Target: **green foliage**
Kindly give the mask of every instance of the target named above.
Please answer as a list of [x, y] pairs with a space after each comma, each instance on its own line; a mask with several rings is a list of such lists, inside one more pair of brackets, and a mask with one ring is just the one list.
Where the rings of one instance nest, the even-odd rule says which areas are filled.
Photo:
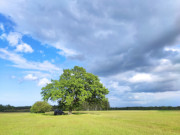
[[93, 110], [97, 110], [95, 111], [100, 110], [109, 110], [110, 108], [109, 102], [107, 98], [106, 100], [96, 103], [92, 104], [90, 104], [87, 102], [83, 102], [82, 106], [77, 110], [86, 110], [88, 111]]
[[33, 113], [42, 113], [49, 112], [51, 110], [52, 106], [46, 102], [44, 101], [38, 101], [31, 107], [30, 111]]
[[10, 105], [6, 105], [4, 106], [0, 104], [0, 112], [13, 112], [15, 109], [15, 107]]
[[63, 74], [61, 75], [59, 80], [51, 80], [51, 83], [42, 88], [42, 92], [41, 93], [43, 97], [44, 100], [49, 100], [49, 99], [53, 101], [58, 101], [61, 107], [69, 108], [69, 111], [71, 111], [76, 108], [80, 107], [83, 103], [84, 102], [88, 102], [89, 104], [93, 104], [102, 102], [102, 101], [106, 100], [105, 95], [109, 93], [108, 89], [103, 86], [98, 77], [99, 76], [94, 75], [91, 73], [86, 72], [86, 70], [85, 69], [81, 67], [76, 66], [72, 69], [67, 69], [63, 70]]

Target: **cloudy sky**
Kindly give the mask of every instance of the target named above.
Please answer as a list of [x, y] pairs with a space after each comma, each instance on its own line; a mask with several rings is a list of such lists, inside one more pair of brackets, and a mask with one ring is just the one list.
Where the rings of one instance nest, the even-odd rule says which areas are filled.
[[58, 79], [63, 69], [72, 68], [76, 65], [85, 67], [88, 72], [98, 75], [103, 83], [110, 91], [108, 96], [111, 106], [115, 107], [132, 106], [176, 106], [180, 105], [180, 28], [180, 0], [174, 0], [169, 1], [159, 0], [154, 1], [150, 0], [71, 0], [67, 1], [51, 0], [0, 0], [0, 81], [0, 104], [9, 104], [17, 106], [26, 105], [31, 105], [36, 101], [42, 99], [40, 94], [42, 86], [50, 82], [50, 79]]

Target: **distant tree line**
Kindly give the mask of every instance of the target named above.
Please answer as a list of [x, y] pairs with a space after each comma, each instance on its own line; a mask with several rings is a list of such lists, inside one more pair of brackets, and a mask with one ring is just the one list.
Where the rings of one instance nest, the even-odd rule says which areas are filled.
[[0, 112], [30, 112], [30, 110], [31, 106], [24, 106], [16, 107], [9, 105], [4, 105], [0, 104]]
[[[110, 110], [110, 105], [108, 101], [109, 100], [106, 100], [99, 103], [95, 103], [97, 104], [93, 103], [89, 104], [88, 102], [85, 102], [80, 106], [74, 109], [74, 111], [90, 111], [95, 110], [93, 111], [104, 110]], [[22, 106], [16, 107], [9, 105], [1, 105], [0, 103], [0, 112], [30, 112], [30, 110], [31, 106]], [[67, 107], [62, 106], [64, 105], [60, 106], [62, 105], [56, 105], [52, 106], [52, 111], [56, 110], [54, 109], [59, 109], [64, 111], [68, 111], [69, 108]]]
[[[83, 103], [82, 106], [78, 107], [75, 109], [73, 110], [76, 111], [90, 111], [95, 110], [93, 111], [104, 110], [110, 110], [110, 105], [108, 101], [102, 101], [101, 103], [95, 104], [95, 103], [90, 104], [86, 102]], [[0, 112], [30, 112], [30, 110], [31, 106], [22, 106], [16, 107], [9, 105], [1, 105], [0, 103]], [[59, 109], [64, 111], [68, 111], [69, 108], [67, 106], [67, 108], [63, 106], [59, 105], [55, 105], [53, 106], [52, 107], [52, 111], [56, 110], [54, 109]]]
[[111, 107], [110, 110], [180, 110], [180, 106], [175, 107], [169, 106], [151, 106], [149, 107]]
[[[106, 102], [97, 104], [89, 104], [85, 102], [83, 103], [81, 107], [75, 109], [77, 110], [74, 111], [91, 111], [108, 110], [180, 110], [180, 106], [175, 107], [169, 106], [158, 106], [142, 107], [110, 107], [109, 103], [107, 100]], [[0, 112], [30, 112], [30, 110], [31, 106], [22, 106], [16, 107], [9, 105], [4, 105], [0, 104]], [[52, 111], [54, 111], [56, 109], [62, 109], [64, 111], [68, 111], [68, 108], [62, 108], [59, 106], [54, 105], [53, 107], [52, 105]]]

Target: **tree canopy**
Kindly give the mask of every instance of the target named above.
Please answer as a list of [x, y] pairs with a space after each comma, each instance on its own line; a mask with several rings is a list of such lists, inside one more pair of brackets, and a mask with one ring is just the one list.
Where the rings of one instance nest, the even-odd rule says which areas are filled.
[[46, 86], [42, 88], [42, 92], [41, 93], [43, 97], [44, 100], [49, 100], [49, 99], [53, 101], [58, 101], [60, 106], [62, 107], [65, 106], [69, 108], [69, 113], [72, 113], [72, 110], [82, 105], [84, 103], [82, 102], [87, 102], [90, 104], [92, 104], [99, 103], [99, 102], [107, 100], [105, 96], [105, 95], [109, 93], [108, 89], [104, 87], [99, 78], [95, 75], [91, 73], [86, 72], [86, 70], [85, 69], [81, 67], [76, 66], [72, 69], [67, 69], [63, 70], [63, 74], [60, 76], [59, 80], [51, 80], [51, 83], [47, 84]]

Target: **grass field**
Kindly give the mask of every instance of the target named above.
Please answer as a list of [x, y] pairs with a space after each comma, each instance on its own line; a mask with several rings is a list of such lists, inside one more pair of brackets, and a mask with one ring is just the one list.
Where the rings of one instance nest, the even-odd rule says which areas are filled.
[[90, 111], [86, 112], [82, 112], [76, 113], [72, 115], [54, 116], [50, 113], [42, 114], [20, 113], [0, 113], [0, 135], [180, 135], [180, 111]]

